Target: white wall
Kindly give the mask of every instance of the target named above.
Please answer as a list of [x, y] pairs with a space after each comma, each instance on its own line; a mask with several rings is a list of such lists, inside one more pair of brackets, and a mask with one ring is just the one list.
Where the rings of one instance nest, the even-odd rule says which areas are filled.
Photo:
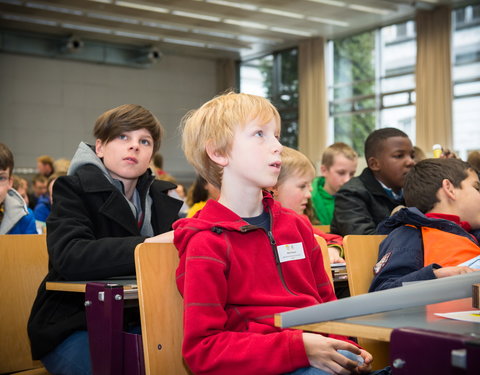
[[215, 62], [211, 60], [171, 56], [163, 56], [162, 60], [148, 69], [138, 69], [0, 53], [0, 141], [8, 145], [14, 154], [16, 168], [35, 168], [37, 155], [48, 154], [55, 158], [72, 158], [79, 141], [93, 142], [92, 131], [95, 119], [103, 112], [119, 105], [129, 103], [140, 104], [153, 112], [164, 126], [166, 133], [160, 150], [164, 156], [166, 170], [181, 180], [193, 171], [184, 158], [181, 148], [178, 126], [182, 117], [188, 110], [199, 107], [202, 103], [214, 96], [216, 87]]

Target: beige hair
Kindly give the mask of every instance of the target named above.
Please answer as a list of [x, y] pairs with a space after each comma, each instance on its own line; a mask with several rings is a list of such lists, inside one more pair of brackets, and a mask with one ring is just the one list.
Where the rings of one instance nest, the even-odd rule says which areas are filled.
[[358, 156], [354, 149], [345, 143], [341, 142], [337, 142], [327, 147], [323, 153], [322, 156], [321, 164], [328, 169], [334, 164], [334, 160], [337, 155], [342, 155], [348, 159], [353, 161], [357, 159]]
[[315, 169], [311, 161], [302, 153], [294, 149], [284, 146], [281, 155], [282, 163], [281, 167], [281, 171], [279, 175], [276, 187], [280, 186], [289, 177], [293, 175], [304, 175], [308, 173], [312, 174], [312, 179], [315, 175]]
[[265, 98], [259, 96], [230, 92], [216, 97], [202, 105], [199, 109], [189, 112], [182, 121], [183, 127], [182, 146], [187, 160], [205, 179], [217, 188], [221, 187], [223, 168], [211, 160], [206, 151], [208, 147], [225, 157], [230, 153], [235, 130], [253, 120], [258, 120], [260, 124], [266, 124], [273, 119], [280, 130], [280, 116], [276, 108]]

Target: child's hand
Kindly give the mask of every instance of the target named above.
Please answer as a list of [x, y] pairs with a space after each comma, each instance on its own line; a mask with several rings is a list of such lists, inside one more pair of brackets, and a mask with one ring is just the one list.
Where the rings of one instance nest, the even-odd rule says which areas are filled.
[[360, 349], [361, 353], [360, 354], [364, 361], [363, 365], [359, 366], [355, 369], [355, 373], [359, 374], [372, 372], [371, 371], [371, 366], [373, 359], [372, 355], [368, 352], [362, 349]]
[[340, 255], [338, 247], [328, 247], [328, 251], [329, 255], [330, 263], [345, 263], [345, 261]]
[[437, 269], [433, 271], [436, 277], [440, 278], [458, 275], [468, 273], [479, 271], [478, 269], [474, 269], [466, 266], [457, 266], [453, 267], [444, 267]]
[[[340, 349], [347, 350], [360, 356], [363, 352], [357, 347], [347, 342], [326, 337], [318, 334], [308, 333], [302, 333], [303, 339], [306, 352], [311, 366], [330, 373], [339, 374], [351, 374], [358, 366], [357, 362], [349, 359], [336, 351]], [[368, 366], [371, 361], [371, 356], [366, 352], [364, 352], [370, 356], [370, 362], [366, 364]], [[369, 360], [365, 356], [364, 359]]]
[[147, 243], [173, 243], [174, 237], [174, 233], [173, 231], [169, 231], [150, 238], [146, 238], [144, 242]]

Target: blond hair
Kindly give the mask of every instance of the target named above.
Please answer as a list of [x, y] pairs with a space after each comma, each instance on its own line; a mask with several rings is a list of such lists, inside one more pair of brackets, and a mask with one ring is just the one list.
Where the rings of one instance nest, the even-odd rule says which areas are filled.
[[288, 178], [293, 175], [298, 175], [302, 176], [307, 174], [311, 174], [313, 180], [315, 176], [315, 169], [311, 161], [302, 153], [294, 149], [284, 146], [281, 154], [281, 158], [282, 162], [281, 169], [276, 186], [280, 186]]
[[221, 166], [212, 161], [206, 151], [207, 147], [224, 157], [230, 154], [235, 130], [246, 125], [250, 121], [256, 120], [262, 125], [274, 120], [280, 130], [280, 116], [277, 110], [267, 99], [258, 96], [240, 93], [230, 92], [216, 97], [202, 105], [199, 109], [189, 112], [182, 121], [183, 128], [182, 145], [187, 161], [194, 166], [198, 173], [214, 186], [220, 189], [223, 170]]
[[353, 161], [358, 158], [358, 154], [354, 150], [354, 149], [345, 143], [341, 142], [337, 142], [327, 147], [323, 153], [322, 156], [321, 164], [327, 168], [327, 169], [331, 167], [334, 163], [335, 157], [338, 155], [342, 155], [348, 159]]

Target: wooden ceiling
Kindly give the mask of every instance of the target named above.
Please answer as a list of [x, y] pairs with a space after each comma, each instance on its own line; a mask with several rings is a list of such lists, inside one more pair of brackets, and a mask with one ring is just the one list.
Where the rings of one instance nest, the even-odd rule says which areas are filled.
[[113, 42], [127, 45], [154, 46], [164, 53], [186, 54], [216, 58], [246, 58], [297, 44], [300, 40], [315, 36], [336, 37], [410, 18], [418, 8], [428, 9], [440, 4], [456, 4], [462, 1], [430, 0], [421, 1], [405, 0], [253, 0], [242, 1], [218, 0], [165, 0], [161, 1], [113, 0], [44, 0], [40, 1], [0, 0], [0, 28], [68, 36], [74, 35], [78, 39]]

